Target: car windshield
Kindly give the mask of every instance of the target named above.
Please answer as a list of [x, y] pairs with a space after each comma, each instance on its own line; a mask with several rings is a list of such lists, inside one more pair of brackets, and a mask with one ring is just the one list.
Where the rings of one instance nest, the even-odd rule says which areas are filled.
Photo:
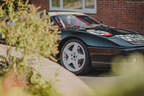
[[82, 15], [59, 15], [55, 17], [55, 19], [57, 23], [61, 28], [65, 29], [74, 28], [79, 28], [77, 29], [82, 28], [88, 28], [96, 25], [100, 23], [97, 22], [92, 18], [88, 16]]

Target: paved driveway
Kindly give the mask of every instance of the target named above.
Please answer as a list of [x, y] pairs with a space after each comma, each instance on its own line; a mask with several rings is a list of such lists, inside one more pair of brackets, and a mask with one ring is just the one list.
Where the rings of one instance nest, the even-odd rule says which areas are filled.
[[79, 76], [79, 78], [83, 81], [90, 87], [94, 89], [100, 86], [109, 86], [109, 84], [112, 84], [110, 83], [117, 79], [118, 76], [109, 74], [109, 72], [105, 72], [100, 74], [101, 73], [93, 72], [93, 73], [89, 73], [89, 74], [83, 76]]

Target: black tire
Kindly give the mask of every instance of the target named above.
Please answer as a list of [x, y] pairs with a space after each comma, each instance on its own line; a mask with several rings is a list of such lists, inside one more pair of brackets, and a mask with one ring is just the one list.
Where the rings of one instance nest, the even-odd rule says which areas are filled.
[[81, 40], [75, 39], [71, 39], [67, 41], [66, 41], [64, 45], [62, 47], [60, 51], [60, 62], [63, 67], [70, 71], [69, 69], [66, 68], [63, 62], [62, 56], [63, 58], [62, 54], [64, 49], [66, 45], [72, 42], [74, 42], [78, 43], [83, 47], [85, 54], [85, 62], [83, 66], [79, 71], [73, 72], [71, 71], [73, 73], [77, 75], [82, 75], [87, 73], [90, 72], [91, 68], [92, 70], [91, 62], [89, 54], [87, 47]]

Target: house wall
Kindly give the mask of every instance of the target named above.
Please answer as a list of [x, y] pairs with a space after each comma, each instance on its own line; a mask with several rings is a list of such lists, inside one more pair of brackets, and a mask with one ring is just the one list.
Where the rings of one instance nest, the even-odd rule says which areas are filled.
[[[141, 32], [143, 32], [144, 34], [144, 0], [97, 0], [97, 13], [95, 14], [88, 14], [94, 17], [95, 18], [100, 21], [104, 21], [105, 23], [106, 24], [110, 26], [121, 28], [123, 28], [135, 30]], [[32, 0], [32, 3], [37, 6], [41, 6], [41, 9], [49, 9], [49, 0]]]
[[92, 14], [90, 15], [96, 18], [101, 21], [104, 21], [105, 23], [105, 24], [116, 27], [130, 29], [142, 32], [144, 32], [144, 2], [140, 2], [143, 0], [98, 0], [97, 3], [97, 14]]
[[40, 10], [47, 9], [49, 9], [49, 0], [30, 0], [32, 4], [33, 4], [37, 7], [40, 7]]

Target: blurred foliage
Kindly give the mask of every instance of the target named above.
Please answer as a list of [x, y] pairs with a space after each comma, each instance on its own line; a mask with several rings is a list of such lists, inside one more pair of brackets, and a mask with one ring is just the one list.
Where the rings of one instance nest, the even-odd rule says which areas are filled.
[[33, 96], [63, 96], [61, 94], [56, 91], [56, 87], [55, 89], [53, 85], [52, 87], [52, 84], [44, 79], [45, 78], [42, 78], [40, 74], [35, 71], [33, 71], [31, 76], [30, 77], [30, 86], [29, 91], [33, 94], [35, 95]]
[[[45, 23], [48, 22], [45, 20], [49, 19], [49, 17], [45, 15], [40, 20], [40, 13], [38, 13], [36, 8], [33, 7], [35, 6], [29, 5], [31, 6], [23, 5], [25, 7], [20, 8], [16, 11], [14, 11], [13, 6], [15, 5], [9, 1], [7, 2], [9, 7], [8, 9], [9, 11], [9, 16], [4, 19], [6, 20], [1, 21], [0, 24], [0, 32], [1, 32], [4, 39], [6, 39], [7, 44], [12, 46], [16, 46], [16, 48], [24, 49], [24, 54], [30, 55], [28, 54], [39, 54], [46, 57], [53, 59], [52, 57], [56, 55], [58, 51], [57, 52], [57, 47], [58, 35], [57, 37], [58, 32], [57, 28], [53, 27], [52, 26], [50, 22], [49, 23]], [[7, 19], [11, 20], [12, 22], [9, 21], [7, 26], [5, 23]], [[2, 15], [2, 11], [4, 10], [0, 9], [0, 12], [3, 17], [6, 15]], [[21, 3], [18, 4], [22, 5]]]
[[127, 57], [118, 57], [114, 59], [113, 64], [113, 72], [118, 75], [117, 76], [113, 78], [116, 78], [110, 81], [109, 84], [102, 83], [104, 84], [100, 86], [97, 86], [95, 94], [95, 96], [144, 96], [144, 65], [144, 56], [140, 54], [136, 53], [137, 54], [133, 54]]
[[3, 96], [35, 96], [29, 93], [23, 89], [19, 87], [16, 88], [11, 89], [13, 90], [10, 90], [10, 92], [7, 92], [9, 93]]
[[[48, 81], [46, 80], [42, 77], [41, 76], [38, 72], [34, 71], [32, 71], [28, 73], [27, 78], [30, 81], [24, 86], [26, 87], [22, 86], [16, 86], [16, 84], [19, 82], [17, 81], [14, 82], [15, 79], [11, 81], [11, 79], [10, 81], [11, 77], [9, 78], [8, 76], [7, 80], [8, 79], [10, 79], [6, 82], [4, 80], [5, 78], [0, 78], [0, 96], [62, 96], [58, 91], [57, 93], [56, 87], [55, 89], [54, 84], [52, 84]], [[6, 88], [10, 88], [10, 90], [8, 89], [2, 89], [5, 87], [3, 86], [8, 87]], [[6, 83], [9, 84], [5, 86], [6, 85], [4, 85], [4, 81]], [[13, 82], [15, 85], [15, 86], [11, 86], [12, 84]], [[9, 73], [12, 75], [15, 73]]]
[[[32, 55], [39, 56], [43, 56], [55, 61], [55, 55], [59, 52], [57, 51], [58, 35], [58, 29], [52, 26], [52, 24], [50, 21], [50, 17], [49, 17], [45, 14], [41, 17], [40, 18], [40, 14], [34, 6], [28, 4], [28, 1], [18, 0], [4, 0], [0, 1], [0, 18], [2, 18], [2, 20], [0, 20], [0, 32], [2, 35], [2, 39], [4, 39], [6, 44], [14, 47], [19, 51], [23, 53], [23, 57], [22, 58], [18, 58], [14, 56], [10, 56], [10, 51], [8, 51], [6, 59], [7, 62], [10, 66], [10, 70], [14, 69], [16, 73], [17, 74], [15, 78], [23, 77], [26, 73], [27, 76], [29, 72], [34, 71], [28, 68], [27, 66], [27, 62], [26, 61], [28, 57]], [[39, 81], [31, 75], [27, 80], [30, 84], [27, 89], [26, 87], [26, 92], [25, 89], [17, 88], [10, 90], [10, 92], [6, 95], [1, 95], [1, 90], [0, 92], [0, 96], [17, 96], [21, 93], [21, 96], [45, 96], [43, 95], [50, 96], [60, 96], [57, 91], [53, 88], [54, 84], [50, 84], [47, 80], [43, 80], [41, 77], [41, 81]], [[9, 46], [9, 50], [13, 49]], [[35, 81], [38, 83], [33, 83], [33, 81]], [[33, 94], [31, 95], [26, 95], [28, 94]], [[1, 88], [2, 84], [0, 84]]]
[[3, 79], [4, 78], [0, 77], [0, 96], [20, 96], [21, 93], [21, 96], [33, 96], [27, 93], [29, 92], [27, 92], [23, 89], [19, 87], [14, 88], [11, 90], [6, 94], [5, 93], [3, 90]]
[[[14, 6], [13, 7], [14, 11], [17, 11], [18, 9], [24, 7], [22, 6], [29, 3], [29, 0], [0, 0], [0, 6], [2, 6], [2, 8], [6, 15], [7, 14], [8, 16], [9, 12], [9, 9], [8, 11], [9, 7], [9, 3], [6, 2], [9, 2], [13, 3]], [[23, 3], [21, 4], [18, 3]]]

